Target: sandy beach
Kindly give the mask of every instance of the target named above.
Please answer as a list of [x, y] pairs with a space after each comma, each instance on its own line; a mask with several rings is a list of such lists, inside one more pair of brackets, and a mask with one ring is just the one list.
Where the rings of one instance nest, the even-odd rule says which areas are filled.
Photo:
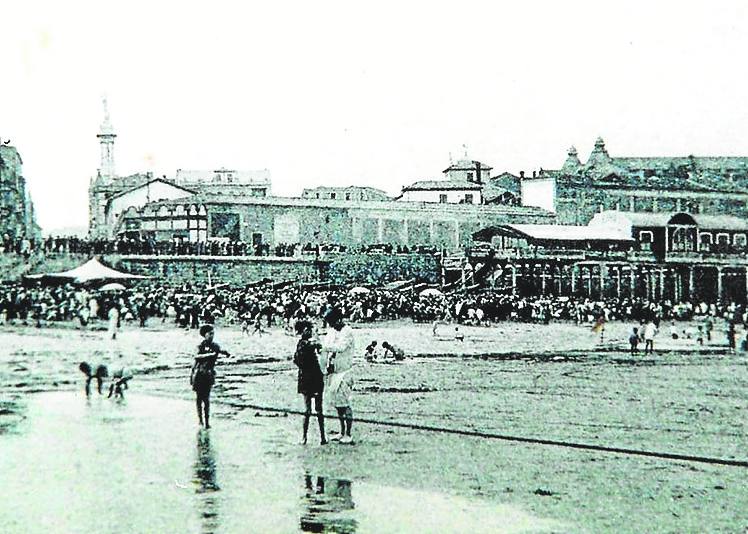
[[[461, 327], [466, 340], [455, 341], [451, 326], [442, 326], [434, 338], [430, 326], [399, 321], [354, 328], [360, 349], [373, 340], [393, 342], [409, 355], [403, 364], [359, 363], [353, 417], [441, 428], [442, 432], [354, 422], [354, 445], [317, 445], [315, 421], [311, 421], [309, 446], [299, 446], [302, 418], [257, 408], [301, 410], [292, 357], [295, 339], [278, 328], [261, 337], [244, 337], [236, 327], [218, 327], [216, 340], [233, 355], [220, 361], [213, 396], [213, 430], [199, 433], [188, 381], [189, 369], [199, 339], [196, 333], [155, 322], [143, 329], [127, 324], [115, 342], [98, 329], [3, 327], [5, 349], [0, 374], [0, 470], [8, 475], [2, 491], [7, 501], [16, 497], [20, 505], [0, 512], [0, 523], [14, 527], [11, 531], [49, 531], [43, 525], [64, 524], [69, 531], [85, 530], [92, 513], [119, 495], [122, 503], [99, 518], [132, 533], [162, 522], [167, 531], [235, 532], [239, 524], [254, 524], [258, 532], [320, 531], [345, 532], [469, 531], [546, 532], [741, 532], [748, 526], [746, 468], [525, 443], [449, 433], [457, 430], [734, 460], [748, 460], [746, 419], [748, 374], [745, 354], [728, 354], [721, 333], [702, 348], [690, 340], [657, 339], [654, 356], [630, 356], [624, 346], [630, 324], [608, 323], [603, 342], [586, 327], [567, 323], [544, 325], [505, 323], [488, 327]], [[86, 403], [78, 362], [126, 363], [138, 372], [122, 405], [96, 396]], [[72, 469], [94, 451], [108, 451], [88, 474]], [[214, 470], [221, 488], [204, 491], [201, 458]], [[149, 473], [168, 482], [150, 481], [137, 465], [164, 461]], [[104, 486], [99, 499], [80, 488]], [[33, 438], [43, 432], [54, 453]], [[50, 523], [36, 522], [40, 509], [46, 509]], [[132, 471], [124, 497], [120, 478]], [[204, 512], [206, 493], [217, 512]], [[76, 507], [67, 505], [69, 491], [76, 491]], [[309, 512], [310, 498], [324, 501]], [[328, 429], [337, 429], [337, 420], [327, 419]]]

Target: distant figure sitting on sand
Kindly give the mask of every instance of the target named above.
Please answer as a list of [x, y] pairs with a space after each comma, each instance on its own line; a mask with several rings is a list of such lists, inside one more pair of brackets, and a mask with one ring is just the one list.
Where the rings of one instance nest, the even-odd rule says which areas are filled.
[[679, 337], [678, 330], [676, 326], [675, 321], [672, 321], [670, 328], [671, 336], [672, 339], [675, 340], [679, 339]]
[[374, 362], [377, 358], [377, 340], [373, 341], [366, 347], [364, 357], [367, 362]]
[[460, 331], [459, 327], [455, 327], [455, 340], [462, 342], [463, 342], [465, 338], [464, 334]]
[[102, 394], [102, 387], [103, 379], [108, 376], [108, 371], [106, 365], [98, 365], [95, 370], [87, 362], [83, 362], [78, 365], [80, 370], [87, 378], [85, 385], [85, 392], [87, 397], [90, 397], [90, 385], [92, 380], [96, 378], [97, 384], [97, 390], [99, 394]]
[[395, 347], [385, 341], [382, 345], [383, 350], [385, 359], [390, 357], [397, 361], [403, 361], [405, 358], [405, 354], [403, 350]]
[[199, 332], [203, 339], [198, 348], [198, 354], [195, 358], [190, 377], [190, 383], [196, 394], [196, 405], [199, 422], [200, 425], [210, 429], [209, 420], [209, 415], [210, 393], [215, 380], [215, 364], [219, 353], [230, 357], [230, 354], [213, 341], [215, 331], [213, 325], [204, 325], [200, 328]]

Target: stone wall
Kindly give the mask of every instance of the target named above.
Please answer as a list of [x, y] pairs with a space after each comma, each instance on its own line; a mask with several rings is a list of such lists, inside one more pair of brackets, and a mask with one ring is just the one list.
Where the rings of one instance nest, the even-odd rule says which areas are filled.
[[[325, 254], [320, 261], [309, 258], [238, 257], [170, 256], [130, 256], [108, 255], [101, 257], [103, 263], [121, 271], [150, 276], [155, 280], [176, 284], [188, 282], [223, 283], [240, 286], [266, 278], [277, 280], [328, 281], [337, 284], [366, 284], [377, 285], [404, 279], [416, 278], [432, 283], [438, 282], [440, 275], [439, 257], [425, 254]], [[1, 280], [18, 280], [27, 274], [65, 271], [85, 263], [90, 257], [78, 254], [53, 254], [45, 256], [32, 256], [28, 261], [17, 255], [0, 255]]]
[[309, 281], [318, 281], [323, 265], [311, 259], [257, 257], [215, 257], [163, 256], [123, 256], [112, 266], [132, 273], [150, 276], [159, 280], [167, 280], [171, 283], [198, 282], [225, 283], [238, 286], [268, 278], [280, 281], [294, 280]]

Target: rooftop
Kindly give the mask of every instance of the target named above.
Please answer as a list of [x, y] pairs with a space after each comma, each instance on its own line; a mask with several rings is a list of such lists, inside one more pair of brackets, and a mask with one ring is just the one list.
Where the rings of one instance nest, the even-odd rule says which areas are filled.
[[481, 190], [483, 185], [463, 180], [422, 180], [402, 188], [402, 192], [413, 191], [425, 191], [448, 190]]

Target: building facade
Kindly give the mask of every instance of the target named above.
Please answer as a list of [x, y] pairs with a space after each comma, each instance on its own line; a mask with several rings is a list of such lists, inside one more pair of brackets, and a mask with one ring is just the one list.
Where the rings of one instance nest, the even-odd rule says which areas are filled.
[[392, 200], [385, 191], [370, 187], [354, 186], [340, 187], [319, 186], [321, 187], [307, 188], [303, 190], [301, 198], [308, 199], [321, 199], [336, 200], [359, 201], [387, 201]]
[[113, 128], [105, 99], [104, 104], [104, 119], [97, 135], [100, 146], [100, 164], [96, 175], [91, 181], [89, 187], [89, 237], [106, 239], [114, 236], [119, 217], [129, 207], [140, 207], [150, 202], [185, 197], [199, 193], [257, 197], [264, 197], [270, 195], [271, 183], [270, 172], [266, 169], [255, 171], [240, 171], [223, 168], [215, 170], [177, 170], [175, 177], [170, 179], [165, 176], [157, 178], [150, 172], [121, 176], [117, 174], [115, 164], [115, 141], [117, 136]]
[[523, 205], [540, 207], [556, 213], [561, 224], [586, 224], [596, 213], [607, 210], [662, 213], [683, 212], [695, 214], [729, 214], [748, 216], [748, 157], [611, 157], [602, 139], [598, 138], [588, 160], [582, 164], [574, 147], [569, 149], [566, 160], [559, 170], [542, 170], [534, 177], [521, 179], [521, 197]]
[[271, 175], [268, 169], [249, 171], [234, 170], [223, 168], [213, 170], [192, 170], [178, 169], [173, 182], [177, 185], [200, 192], [214, 194], [242, 194], [257, 197], [265, 197], [271, 195]]
[[305, 245], [329, 244], [349, 246], [389, 244], [395, 246], [433, 246], [450, 249], [471, 246], [473, 233], [483, 227], [504, 222], [554, 222], [552, 214], [536, 208], [458, 204], [436, 205], [431, 203], [356, 201], [273, 197], [261, 198], [197, 195], [189, 198], [150, 203], [142, 208], [131, 208], [124, 213], [117, 233], [138, 234], [160, 240], [183, 239], [194, 241], [225, 239], [260, 245], [300, 244]]
[[16, 239], [28, 238], [33, 239], [40, 236], [40, 230], [36, 222], [33, 204], [30, 197], [22, 170], [22, 160], [20, 154], [14, 146], [0, 140], [0, 236], [6, 236]]
[[[418, 202], [448, 204], [482, 204], [484, 200], [484, 189], [489, 182], [491, 167], [475, 160], [468, 159], [466, 153], [465, 158], [452, 163], [443, 171], [444, 179], [438, 180], [421, 180], [402, 188], [402, 193], [396, 200], [408, 202]], [[491, 195], [495, 200], [499, 195]]]
[[470, 255], [476, 271], [493, 285], [515, 293], [563, 296], [582, 296], [597, 300], [620, 298], [659, 303], [698, 302], [748, 302], [748, 218], [725, 215], [693, 215], [686, 213], [621, 212], [609, 210], [596, 214], [588, 225], [554, 225], [508, 224], [485, 228], [475, 234], [474, 240], [484, 246], [474, 248]]

